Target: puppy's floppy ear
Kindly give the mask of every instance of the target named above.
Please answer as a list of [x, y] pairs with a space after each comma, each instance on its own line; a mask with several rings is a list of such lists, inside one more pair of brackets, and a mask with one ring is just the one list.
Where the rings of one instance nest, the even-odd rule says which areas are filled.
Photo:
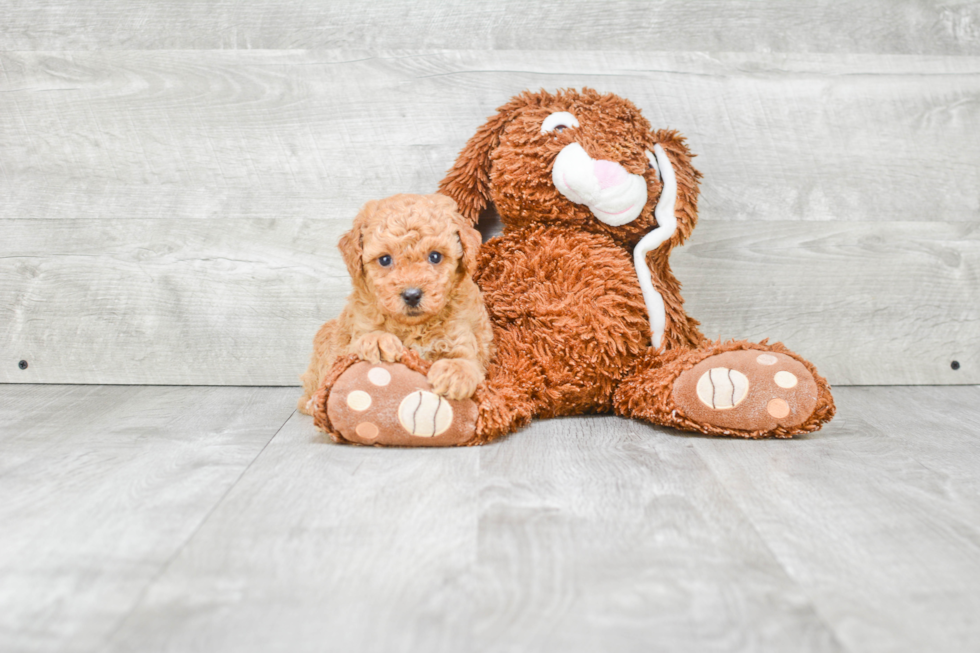
[[461, 261], [466, 274], [473, 275], [476, 270], [480, 248], [482, 244], [482, 238], [480, 232], [476, 229], [467, 225], [460, 225], [457, 232], [463, 251], [463, 256]]
[[339, 241], [338, 246], [351, 277], [355, 282], [363, 277], [363, 264], [362, 257], [363, 253], [362, 230], [377, 207], [378, 201], [370, 201], [364, 205], [355, 218], [351, 230], [345, 233]]
[[356, 279], [363, 275], [361, 232], [359, 227], [356, 226], [341, 237], [338, 246], [352, 279]]
[[535, 94], [525, 91], [497, 109], [497, 114], [489, 118], [468, 141], [443, 180], [439, 184], [440, 192], [454, 199], [458, 205], [460, 213], [472, 224], [476, 224], [483, 209], [487, 206], [491, 199], [490, 180], [491, 154], [499, 146], [501, 135], [508, 122], [524, 107], [539, 102], [543, 92]]
[[456, 203], [451, 197], [438, 193], [427, 196], [435, 207], [449, 216], [454, 226], [461, 245], [463, 254], [461, 262], [466, 273], [471, 275], [475, 272], [479, 251], [483, 241], [480, 232], [471, 226], [469, 221], [458, 210]]

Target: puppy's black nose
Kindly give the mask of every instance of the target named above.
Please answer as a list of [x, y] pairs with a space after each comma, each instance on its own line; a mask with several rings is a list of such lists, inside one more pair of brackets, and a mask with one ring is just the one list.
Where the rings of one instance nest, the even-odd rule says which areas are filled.
[[410, 307], [417, 307], [421, 300], [423, 293], [421, 289], [417, 288], [409, 288], [400, 293], [406, 305]]

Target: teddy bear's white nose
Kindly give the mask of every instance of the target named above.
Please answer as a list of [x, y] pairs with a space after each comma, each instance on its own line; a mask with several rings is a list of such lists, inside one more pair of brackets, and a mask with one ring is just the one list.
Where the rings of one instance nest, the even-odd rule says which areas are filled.
[[643, 176], [629, 173], [618, 162], [592, 159], [578, 143], [571, 143], [561, 151], [555, 161], [552, 174], [553, 182], [561, 194], [574, 203], [586, 205], [598, 220], [611, 226], [619, 226], [630, 222], [639, 216], [647, 202], [647, 186]]

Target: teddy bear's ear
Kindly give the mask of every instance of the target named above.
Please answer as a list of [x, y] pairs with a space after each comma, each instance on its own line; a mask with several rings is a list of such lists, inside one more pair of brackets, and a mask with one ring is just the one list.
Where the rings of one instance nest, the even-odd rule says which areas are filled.
[[697, 204], [701, 175], [694, 167], [692, 161], [693, 155], [688, 148], [684, 138], [674, 130], [658, 130], [653, 132], [654, 141], [661, 145], [670, 159], [677, 182], [677, 193], [675, 209], [677, 228], [671, 239], [671, 244], [664, 253], [686, 241], [697, 223]]
[[490, 175], [491, 155], [500, 143], [500, 136], [508, 122], [524, 107], [533, 101], [533, 95], [526, 91], [499, 108], [497, 114], [489, 118], [468, 141], [443, 180], [439, 183], [439, 191], [455, 200], [459, 208], [459, 212], [472, 224], [476, 224], [479, 219], [481, 211], [486, 208], [491, 199], [490, 188]]
[[370, 201], [363, 206], [355, 218], [351, 229], [342, 236], [338, 244], [339, 249], [353, 281], [358, 282], [363, 276], [363, 242], [362, 229], [376, 209], [378, 201]]

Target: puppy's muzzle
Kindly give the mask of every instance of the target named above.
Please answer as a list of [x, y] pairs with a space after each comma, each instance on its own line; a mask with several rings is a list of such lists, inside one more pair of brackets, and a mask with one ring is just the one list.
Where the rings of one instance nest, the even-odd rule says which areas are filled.
[[409, 288], [402, 291], [401, 296], [406, 305], [411, 308], [416, 308], [420, 304], [423, 294], [422, 290], [418, 288]]

